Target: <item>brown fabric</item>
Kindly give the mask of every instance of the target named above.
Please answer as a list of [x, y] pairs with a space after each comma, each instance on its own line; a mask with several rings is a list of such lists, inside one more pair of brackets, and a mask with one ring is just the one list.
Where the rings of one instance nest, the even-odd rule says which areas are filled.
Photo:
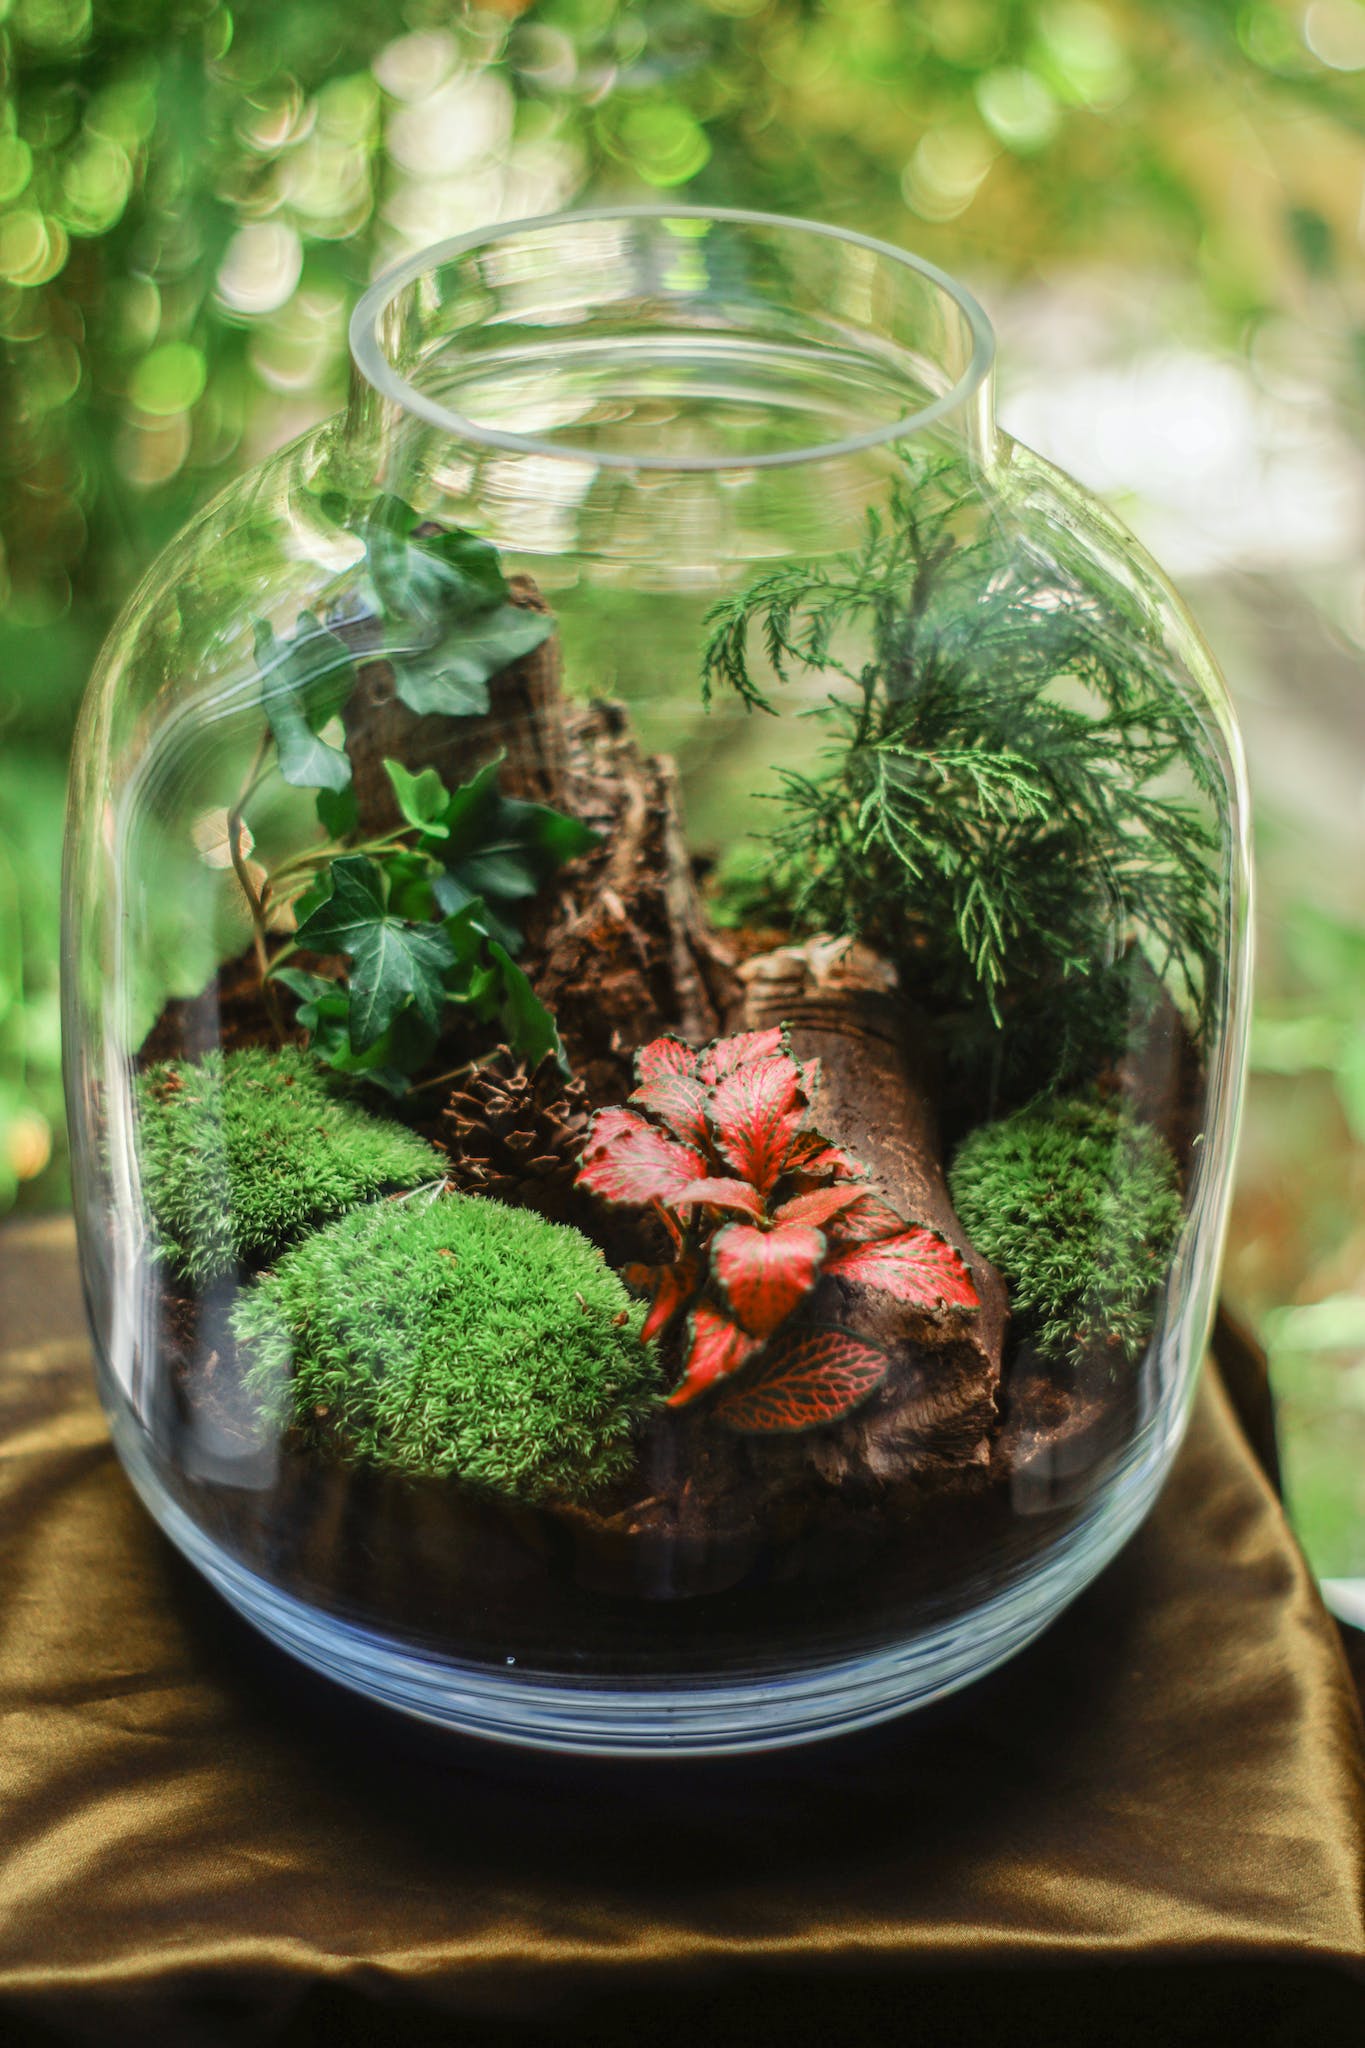
[[114, 1463], [91, 1387], [69, 1225], [52, 1220], [0, 1233], [0, 2042], [204, 2043], [753, 2043], [1144, 2042], [1358, 2040], [1365, 2011], [1362, 1917], [1365, 1773], [1354, 1701], [1335, 1637], [1216, 1377], [1208, 1378], [1187, 1447], [1157, 1511], [1123, 1556], [1042, 1642], [1002, 1673], [935, 1711], [823, 1748], [701, 1766], [567, 1765], [447, 1740], [358, 1706], [286, 1666], [218, 1603], [152, 1528]]

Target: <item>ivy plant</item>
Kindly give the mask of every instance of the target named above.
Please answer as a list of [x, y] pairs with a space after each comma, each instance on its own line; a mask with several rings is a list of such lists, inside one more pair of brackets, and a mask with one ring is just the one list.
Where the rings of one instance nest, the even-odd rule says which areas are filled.
[[385, 622], [384, 654], [393, 669], [397, 695], [414, 713], [458, 716], [482, 714], [489, 709], [488, 679], [541, 645], [554, 628], [551, 615], [513, 604], [495, 547], [465, 530], [422, 525], [412, 508], [395, 496], [383, 495], [372, 506], [365, 529], [367, 571], [376, 613]]
[[[467, 1006], [532, 1063], [560, 1047], [553, 1021], [515, 961], [523, 940], [517, 917], [557, 867], [595, 842], [590, 829], [548, 807], [508, 798], [499, 787], [501, 756], [453, 791], [431, 767], [414, 774], [395, 761], [385, 762], [402, 820], [393, 830], [360, 841], [351, 764], [339, 718], [359, 680], [349, 641], [309, 610], [286, 639], [258, 620], [253, 635], [265, 729], [227, 823], [230, 860], [253, 917], [256, 950], [267, 998], [277, 1010], [276, 983], [292, 990], [316, 1054], [327, 1064], [401, 1090], [431, 1057], [448, 1004]], [[398, 696], [415, 713], [465, 717], [489, 710], [489, 679], [539, 646], [553, 630], [553, 616], [514, 603], [495, 547], [467, 531], [424, 524], [404, 500], [383, 494], [369, 508], [362, 527], [365, 551], [352, 596], [360, 617], [379, 624], [378, 644], [366, 655], [390, 663]], [[266, 872], [250, 860], [245, 808], [274, 771], [292, 787], [312, 789], [323, 842]], [[345, 974], [324, 974], [298, 962], [302, 952], [346, 959]], [[296, 926], [292, 943], [271, 948], [270, 931], [290, 909]]]
[[[514, 915], [562, 863], [587, 850], [596, 837], [587, 826], [548, 807], [505, 797], [499, 788], [500, 755], [452, 792], [431, 767], [414, 776], [393, 760], [385, 763], [403, 819], [393, 831], [354, 849], [326, 846], [296, 859], [274, 877], [279, 888], [297, 884], [295, 941], [276, 955], [269, 974], [300, 998], [298, 1016], [322, 1061], [343, 1071], [362, 1073], [398, 1089], [430, 1059], [448, 1004], [468, 1007], [532, 1064], [551, 1051], [563, 1058], [554, 1022], [514, 958], [523, 940]], [[350, 965], [344, 978], [292, 965], [298, 951], [345, 956]]]

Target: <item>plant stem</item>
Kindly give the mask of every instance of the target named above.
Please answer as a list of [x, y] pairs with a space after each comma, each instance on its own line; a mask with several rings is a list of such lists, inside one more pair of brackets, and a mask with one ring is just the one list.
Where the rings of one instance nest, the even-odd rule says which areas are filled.
[[262, 993], [278, 1042], [284, 1043], [285, 1030], [276, 992], [270, 982], [264, 902], [253, 883], [243, 851], [242, 840], [245, 829], [244, 806], [261, 782], [263, 766], [270, 739], [269, 734], [262, 734], [242, 788], [227, 817], [229, 851], [234, 873], [249, 908], [253, 927], [253, 943], [261, 980]]

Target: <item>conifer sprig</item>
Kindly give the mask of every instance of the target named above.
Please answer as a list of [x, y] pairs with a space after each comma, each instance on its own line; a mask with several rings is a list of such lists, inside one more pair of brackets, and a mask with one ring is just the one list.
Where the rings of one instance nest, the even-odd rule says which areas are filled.
[[[1172, 675], [1142, 599], [1087, 562], [1082, 572], [1057, 561], [1015, 527], [985, 512], [962, 466], [943, 461], [910, 469], [883, 519], [872, 513], [861, 549], [829, 565], [791, 565], [766, 573], [710, 611], [702, 686], [732, 688], [751, 709], [776, 708], [749, 663], [757, 642], [779, 684], [802, 672], [833, 680], [830, 697], [813, 712], [827, 733], [818, 769], [782, 775], [779, 822], [766, 834], [768, 895], [784, 902], [795, 928], [857, 934], [913, 965], [920, 989], [989, 1033], [1060, 1003], [1059, 1038], [1087, 1034], [1082, 1011], [1114, 1005], [1113, 970], [1138, 947], [1196, 1022], [1206, 1013], [1218, 933], [1217, 776], [1195, 707]], [[858, 663], [849, 654], [856, 635], [867, 652]]]

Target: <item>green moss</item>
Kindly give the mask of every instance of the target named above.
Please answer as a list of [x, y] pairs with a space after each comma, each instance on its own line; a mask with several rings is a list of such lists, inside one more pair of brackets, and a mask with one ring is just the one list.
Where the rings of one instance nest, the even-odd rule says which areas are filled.
[[399, 1125], [377, 1119], [330, 1091], [315, 1064], [296, 1048], [207, 1053], [199, 1063], [161, 1062], [146, 1069], [137, 1080], [137, 1142], [143, 1193], [162, 1251], [177, 1269], [200, 1286], [248, 1262], [262, 1263], [305, 1228], [330, 1219], [386, 1189], [408, 1189], [440, 1176], [443, 1161], [430, 1146]]
[[642, 1314], [595, 1246], [579, 1232], [478, 1196], [424, 1194], [350, 1214], [297, 1246], [237, 1304], [233, 1328], [249, 1354], [247, 1381], [272, 1419], [296, 1425], [310, 1443], [407, 1474], [451, 1478], [527, 1502], [582, 1498], [631, 1468], [631, 1428], [652, 1404], [660, 1379], [654, 1352], [639, 1341]]
[[1159, 1134], [1124, 1110], [1087, 1096], [1069, 1098], [1023, 1111], [971, 1133], [954, 1158], [948, 1181], [959, 1217], [976, 1246], [998, 1267], [1010, 1287], [1012, 1311], [1046, 1357], [1077, 1361], [1096, 1343], [1112, 1343], [1131, 1361], [1138, 1356], [1152, 1329], [1154, 1297], [1177, 1238], [1182, 1216], [1175, 1161]]

